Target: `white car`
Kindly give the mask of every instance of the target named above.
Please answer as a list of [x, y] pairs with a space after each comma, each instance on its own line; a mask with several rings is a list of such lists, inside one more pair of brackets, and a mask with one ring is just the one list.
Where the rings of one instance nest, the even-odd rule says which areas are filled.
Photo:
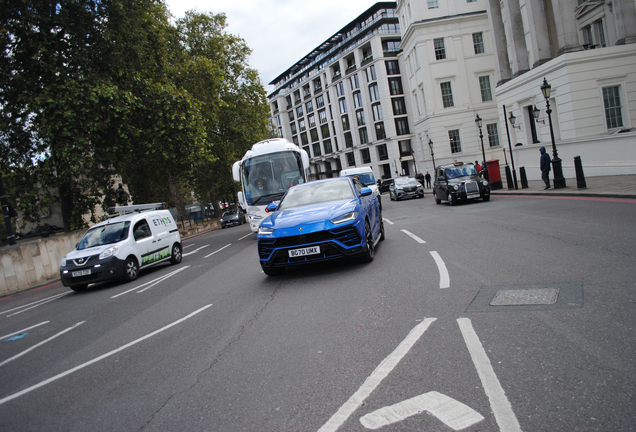
[[181, 262], [182, 256], [181, 238], [175, 220], [167, 209], [142, 212], [138, 211], [113, 218], [95, 225], [88, 230], [74, 250], [62, 258], [60, 265], [60, 276], [63, 285], [77, 292], [85, 290], [89, 284], [93, 283], [122, 278], [126, 281], [134, 281], [138, 276], [139, 270], [166, 261], [176, 264]]

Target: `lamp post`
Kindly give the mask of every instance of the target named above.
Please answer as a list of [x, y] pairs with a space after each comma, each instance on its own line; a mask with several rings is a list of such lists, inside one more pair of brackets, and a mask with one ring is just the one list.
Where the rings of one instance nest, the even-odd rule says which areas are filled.
[[[508, 141], [511, 158], [512, 170], [512, 174], [514, 185], [515, 190], [518, 190], [518, 185], [515, 166], [514, 162], [514, 158], [512, 150], [511, 142], [508, 124], [509, 123], [505, 122]], [[504, 120], [506, 117], [506, 108], [504, 104], [503, 106], [504, 116]], [[514, 127], [514, 123], [512, 120], [514, 117], [511, 112], [511, 121], [512, 122]]]
[[[482, 125], [482, 118], [480, 117], [478, 113], [476, 115], [475, 122], [477, 125], [479, 129], [479, 135], [481, 143], [483, 162], [484, 166], [486, 163], [485, 152], [483, 140]], [[489, 175], [488, 171], [487, 166], [485, 166], [484, 169], [484, 176], [488, 181], [489, 179]]]
[[549, 99], [551, 92], [551, 87], [548, 83], [545, 77], [540, 89], [546, 101], [546, 112], [548, 115], [549, 125], [552, 145], [553, 155], [552, 163], [554, 174], [554, 189], [566, 188], [566, 183], [563, 175], [562, 166], [562, 160], [558, 156], [554, 135], [553, 126], [551, 115], [552, 111], [550, 107]]
[[433, 165], [434, 174], [436, 171], [436, 169], [434, 157], [433, 144], [432, 140], [429, 138], [428, 144], [430, 149]]

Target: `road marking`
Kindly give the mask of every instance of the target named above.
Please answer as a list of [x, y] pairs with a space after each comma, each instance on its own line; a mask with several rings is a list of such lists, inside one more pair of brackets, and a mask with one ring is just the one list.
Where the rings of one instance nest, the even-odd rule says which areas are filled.
[[390, 225], [394, 225], [394, 223], [388, 219], [384, 218], [383, 217], [383, 221], [384, 221], [390, 224]]
[[192, 317], [213, 305], [209, 304], [182, 318], [170, 324], [144, 336], [105, 354], [102, 355], [82, 364], [50, 378], [30, 387], [0, 400], [0, 405], [10, 401], [40, 388], [55, 381], [82, 369], [104, 359], [128, 348], [134, 345], [160, 333]]
[[24, 355], [38, 347], [62, 335], [84, 323], [86, 321], [82, 321], [66, 329], [61, 332], [56, 334], [45, 340], [10, 358], [0, 362], [0, 367]]
[[110, 297], [115, 298], [131, 292], [150, 284], [148, 287], [138, 292], [140, 293], [152, 287], [174, 275], [190, 267], [191, 266], [184, 266], [174, 271], [162, 276], [158, 278], [128, 290], [116, 295]]
[[183, 249], [189, 248], [190, 247], [195, 246], [194, 242], [193, 244], [191, 244], [183, 246]]
[[390, 355], [383, 360], [380, 364], [365, 381], [362, 385], [349, 399], [317, 432], [335, 432], [376, 388], [381, 382], [397, 365], [427, 329], [437, 318], [426, 318], [414, 328]]
[[457, 321], [483, 386], [485, 392], [488, 397], [496, 420], [499, 427], [502, 432], [521, 432], [521, 428], [502, 387], [496, 375], [488, 357], [478, 337], [475, 332], [470, 319], [466, 318], [459, 318]]
[[208, 247], [210, 245], [205, 245], [201, 247], [199, 247], [199, 248], [187, 253], [183, 254], [182, 253], [182, 257], [186, 257], [187, 256], [195, 253], [204, 248]]
[[430, 253], [434, 259], [437, 265], [440, 276], [440, 280], [439, 289], [450, 288], [450, 279], [449, 274], [444, 262], [440, 256], [436, 251], [430, 251]]
[[213, 255], [230, 246], [232, 244], [229, 244], [225, 246], [210, 254], [204, 257], [204, 258], [208, 258], [209, 256]]
[[425, 244], [427, 242], [410, 232], [404, 229], [400, 230], [421, 244]]
[[1, 312], [0, 313], [1, 314], [12, 312], [21, 309], [24, 309], [19, 312], [16, 312], [7, 316], [7, 318], [42, 305], [49, 302], [53, 301], [66, 295], [71, 294], [71, 291], [43, 299], [24, 305], [8, 310]]
[[250, 232], [250, 233], [238, 239], [238, 241], [239, 241], [245, 238], [252, 236], [255, 233]]
[[51, 321], [46, 321], [41, 323], [40, 323], [26, 328], [10, 334], [0, 337], [0, 340], [3, 340], [8, 338], [14, 335], [19, 334], [26, 331], [37, 327], [48, 323]]
[[432, 391], [387, 407], [384, 407], [366, 415], [360, 418], [360, 423], [368, 429], [378, 429], [384, 426], [399, 422], [411, 416], [427, 411], [436, 417], [446, 425], [456, 431], [469, 427], [483, 420], [483, 416], [468, 406], [445, 395], [434, 391]]

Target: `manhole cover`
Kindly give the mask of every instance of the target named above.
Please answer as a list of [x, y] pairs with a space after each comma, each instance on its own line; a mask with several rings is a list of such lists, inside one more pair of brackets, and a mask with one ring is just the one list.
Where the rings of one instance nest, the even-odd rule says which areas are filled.
[[559, 290], [555, 288], [539, 288], [535, 289], [499, 290], [490, 303], [491, 306], [506, 306], [529, 305], [548, 305], [555, 304], [557, 301]]

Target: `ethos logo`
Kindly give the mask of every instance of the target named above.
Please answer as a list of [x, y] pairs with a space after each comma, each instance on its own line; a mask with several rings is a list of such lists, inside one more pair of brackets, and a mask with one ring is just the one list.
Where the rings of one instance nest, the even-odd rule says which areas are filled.
[[152, 219], [152, 223], [153, 222], [155, 226], [166, 225], [172, 224], [173, 223], [171, 218], [169, 217], [162, 217], [164, 218], [160, 218]]

